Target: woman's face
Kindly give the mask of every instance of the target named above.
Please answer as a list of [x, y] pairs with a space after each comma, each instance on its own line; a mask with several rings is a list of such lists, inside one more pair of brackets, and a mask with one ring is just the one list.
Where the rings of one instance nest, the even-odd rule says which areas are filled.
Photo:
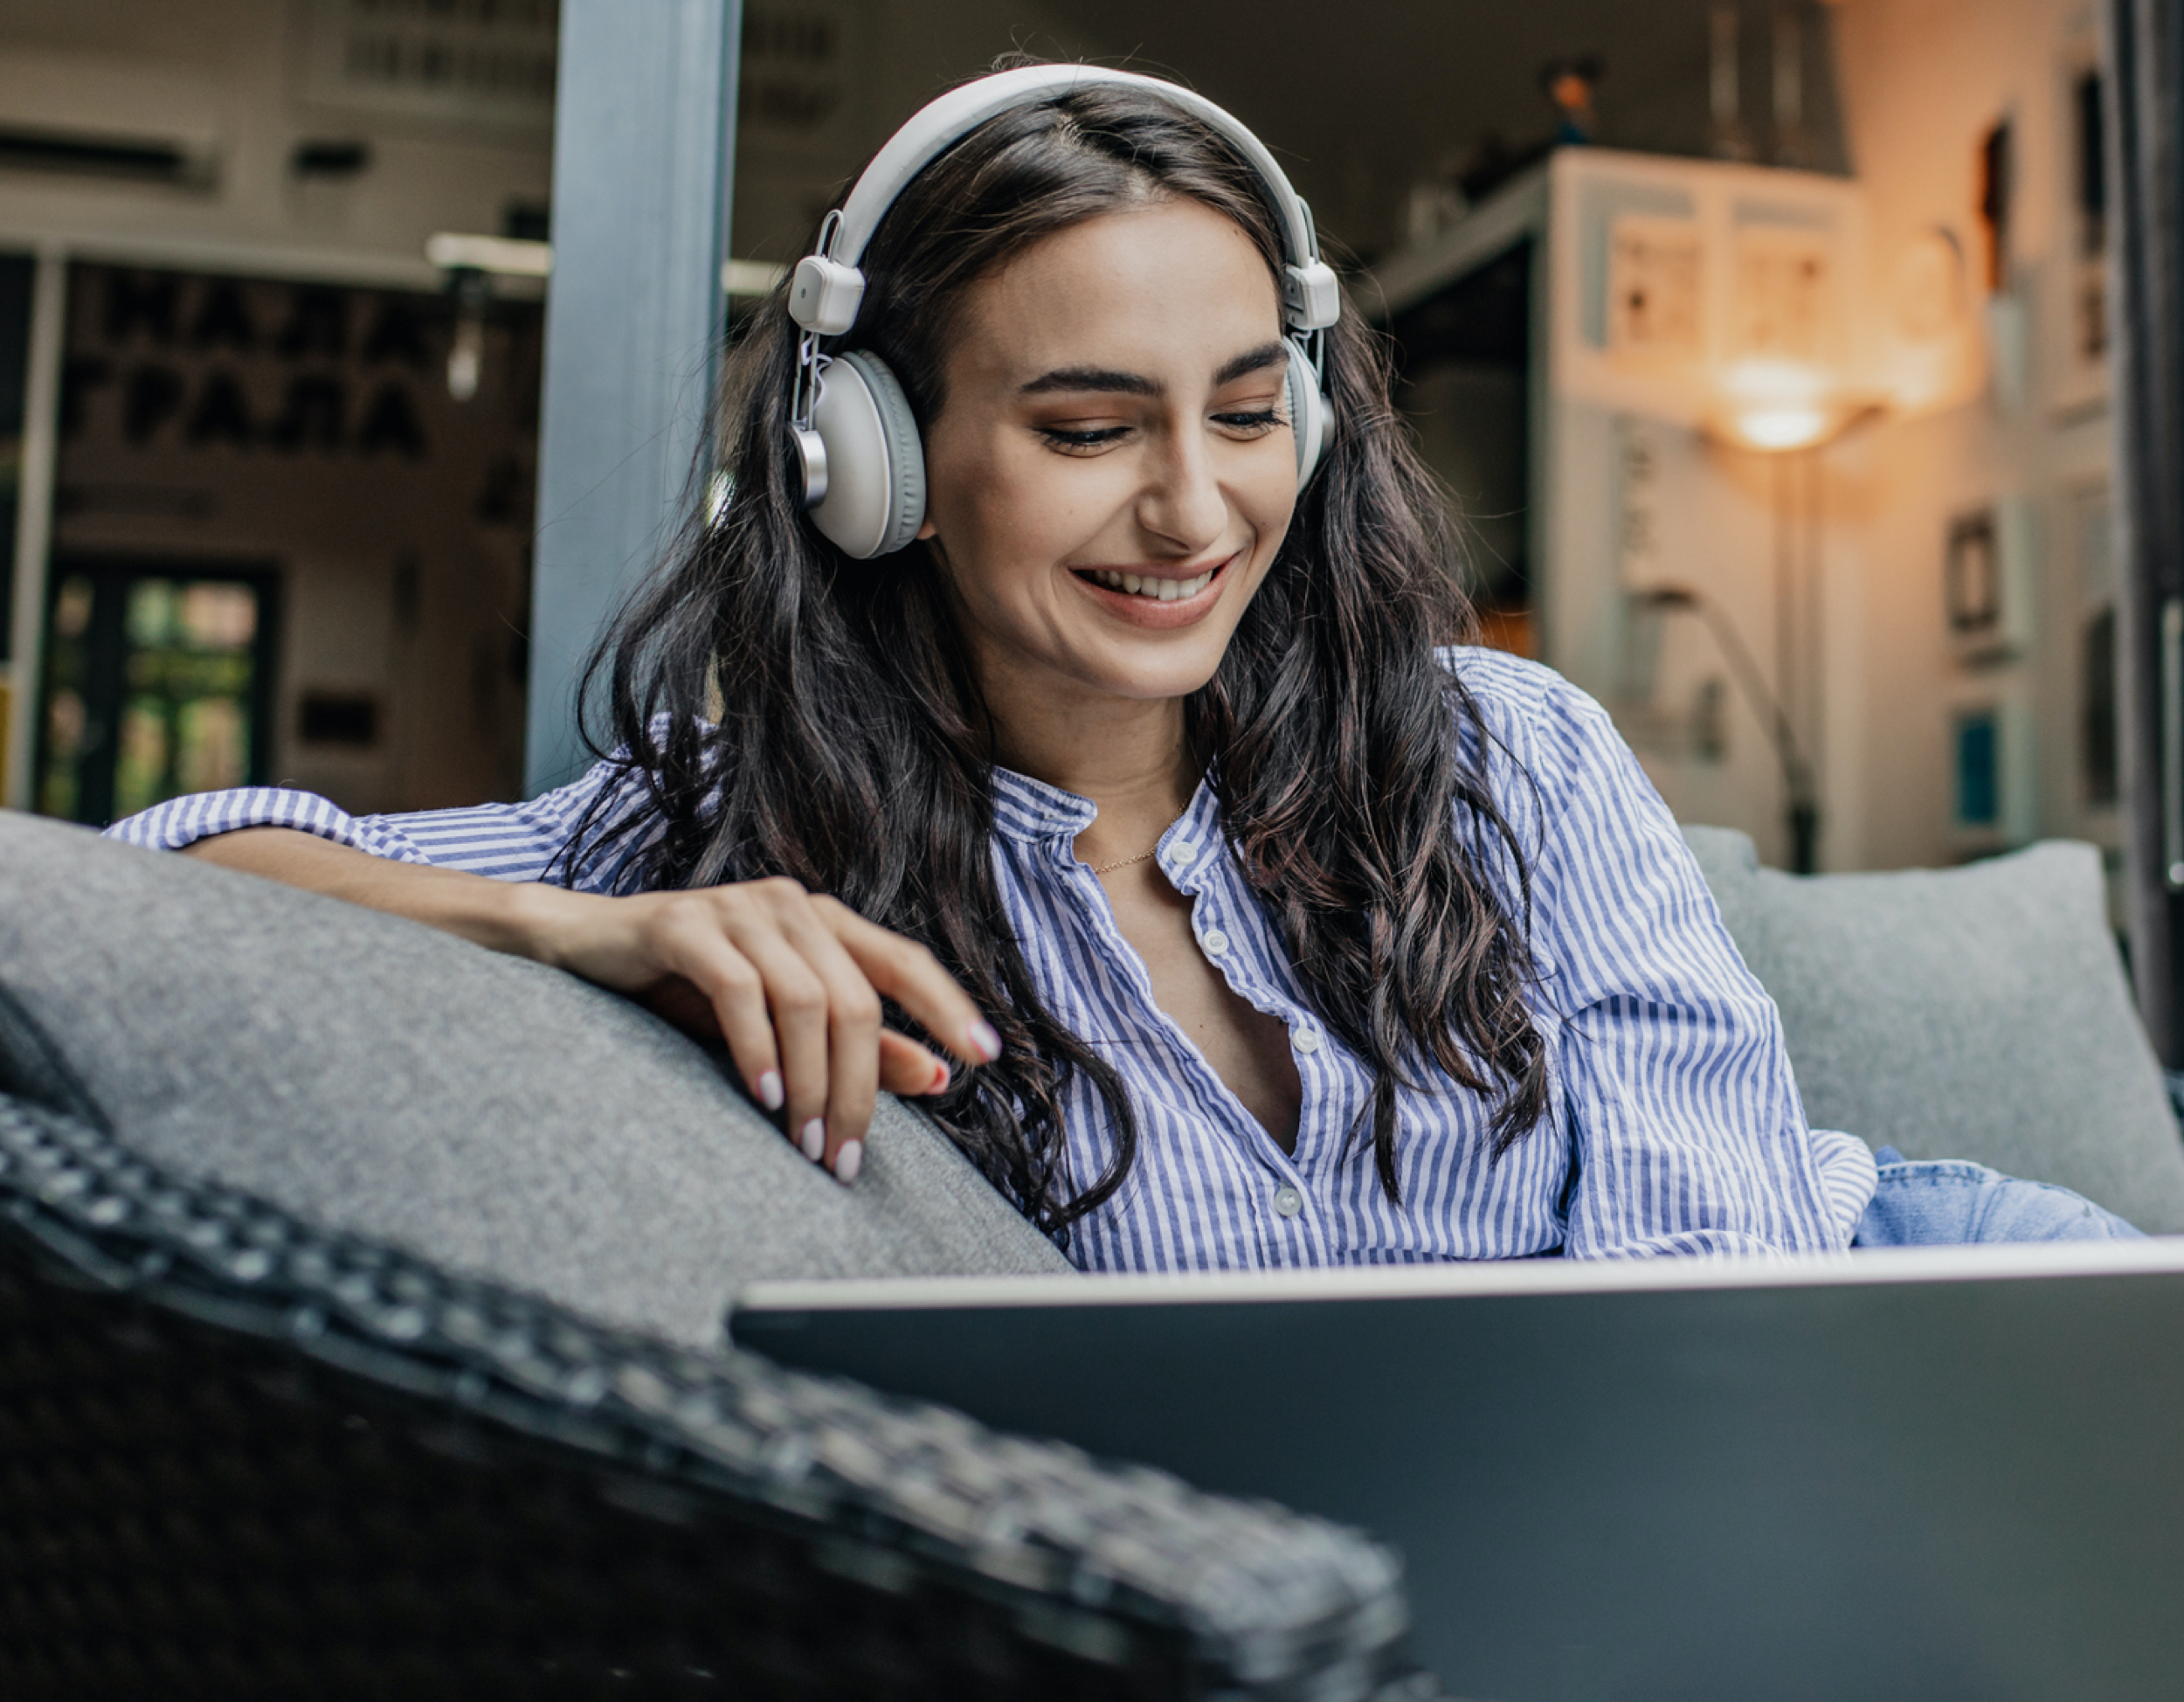
[[1285, 349], [1278, 292], [1261, 254], [1238, 225], [1199, 202], [1178, 198], [1089, 220], [1042, 239], [971, 287], [944, 362], [944, 405], [925, 436], [930, 500], [923, 532], [957, 594], [980, 681], [998, 709], [1020, 688], [1080, 704], [1085, 697], [1178, 698], [1207, 682], [1282, 542], [1296, 502], [1295, 450], [1284, 403]]

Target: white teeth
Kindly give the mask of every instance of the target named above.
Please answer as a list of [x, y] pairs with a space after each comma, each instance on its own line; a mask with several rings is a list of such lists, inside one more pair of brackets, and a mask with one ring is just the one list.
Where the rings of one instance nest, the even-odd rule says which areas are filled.
[[1092, 570], [1091, 578], [1108, 588], [1165, 602], [1185, 599], [1195, 596], [1210, 584], [1214, 573], [1211, 570], [1186, 580], [1145, 576], [1113, 570]]

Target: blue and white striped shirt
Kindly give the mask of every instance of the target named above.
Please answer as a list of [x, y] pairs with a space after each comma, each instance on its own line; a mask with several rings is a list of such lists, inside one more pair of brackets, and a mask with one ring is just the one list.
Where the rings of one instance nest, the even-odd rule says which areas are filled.
[[[1489, 784], [1533, 861], [1535, 1015], [1552, 1059], [1551, 1113], [1542, 1126], [1490, 1163], [1488, 1101], [1452, 1083], [1401, 1096], [1396, 1150], [1401, 1201], [1385, 1197], [1366, 1141], [1350, 1138], [1372, 1076], [1312, 1010], [1272, 920], [1247, 885], [1206, 785], [1158, 842], [1158, 866], [1191, 903], [1196, 939], [1239, 995], [1288, 1028], [1303, 1094], [1294, 1152], [1284, 1152], [1154, 1000], [1145, 967], [1118, 931], [1102, 887], [1073, 848], [1096, 813], [1089, 800], [1006, 770], [994, 770], [996, 875], [1035, 982], [1056, 1019], [1108, 1054], [1126, 1084], [1141, 1127], [1137, 1159], [1120, 1192], [1072, 1233], [1071, 1256], [1089, 1270], [1143, 1271], [1517, 1257], [1766, 1252], [1845, 1248], [1876, 1183], [1872, 1155], [1855, 1137], [1807, 1130], [1773, 1002], [1743, 964], [1668, 810], [1599, 705], [1548, 669], [1494, 651], [1448, 652], [1490, 735]], [[287, 826], [385, 857], [519, 881], [542, 878], [599, 788], [619, 784], [609, 819], [640, 804], [641, 781], [605, 764], [569, 786], [523, 804], [357, 819], [308, 792], [257, 788], [178, 799], [115, 825], [114, 837], [169, 849], [245, 826]], [[1081, 1182], [1102, 1173], [1112, 1138], [1099, 1096], [1080, 1080], [1065, 1100], [1070, 1169]], [[635, 845], [579, 866], [575, 885], [607, 891]]]

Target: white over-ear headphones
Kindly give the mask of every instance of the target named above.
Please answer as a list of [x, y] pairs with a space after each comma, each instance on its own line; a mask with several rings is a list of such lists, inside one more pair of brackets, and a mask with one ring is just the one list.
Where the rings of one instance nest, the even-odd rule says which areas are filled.
[[997, 114], [1086, 87], [1109, 85], [1146, 89], [1204, 122], [1237, 148], [1261, 181], [1280, 231], [1286, 261], [1281, 282], [1289, 352], [1287, 390], [1300, 489], [1309, 479], [1332, 434], [1332, 411], [1324, 386], [1324, 331], [1339, 318], [1339, 287], [1333, 271], [1320, 259], [1310, 213], [1265, 146], [1242, 124], [1213, 103], [1178, 86], [1143, 75], [1078, 65], [1047, 65], [999, 73], [960, 86], [921, 109], [885, 144], [820, 231], [815, 252], [800, 260], [791, 278], [787, 311], [802, 330], [791, 421], [802, 467], [805, 502], [819, 530], [853, 558], [867, 559], [902, 549], [923, 523], [926, 495], [923, 446], [901, 383], [874, 352], [859, 349], [831, 358], [819, 354], [819, 339], [845, 335], [854, 326], [866, 281], [858, 264], [883, 216], [917, 174], [956, 142]]

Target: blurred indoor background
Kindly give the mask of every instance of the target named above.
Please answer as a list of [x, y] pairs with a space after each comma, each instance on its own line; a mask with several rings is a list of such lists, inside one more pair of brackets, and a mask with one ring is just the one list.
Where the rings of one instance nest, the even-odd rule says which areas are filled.
[[[280, 779], [369, 812], [517, 796], [565, 768], [570, 673], [584, 633], [647, 557], [695, 444], [713, 330], [769, 287], [847, 174], [922, 100], [1013, 47], [1169, 72], [1230, 107], [1281, 152], [1399, 363], [1401, 402], [1472, 536], [1469, 583], [1490, 640], [1546, 660], [1607, 702], [1680, 817], [1745, 828], [1780, 865], [1845, 869], [1956, 862], [2051, 834], [2093, 839], [2122, 872], [2101, 10], [2081, 0], [1359, 0], [1338, 10], [1284, 0], [9, 0], [0, 10], [0, 785], [9, 804], [98, 823], [183, 789]], [[650, 375], [623, 453], [598, 437], [584, 350]], [[595, 490], [646, 454], [653, 495], [599, 520]], [[683, 296], [652, 287], [675, 240], [700, 257]], [[646, 76], [683, 78], [658, 103], [632, 93]], [[695, 248], [681, 208], [718, 212]]]

